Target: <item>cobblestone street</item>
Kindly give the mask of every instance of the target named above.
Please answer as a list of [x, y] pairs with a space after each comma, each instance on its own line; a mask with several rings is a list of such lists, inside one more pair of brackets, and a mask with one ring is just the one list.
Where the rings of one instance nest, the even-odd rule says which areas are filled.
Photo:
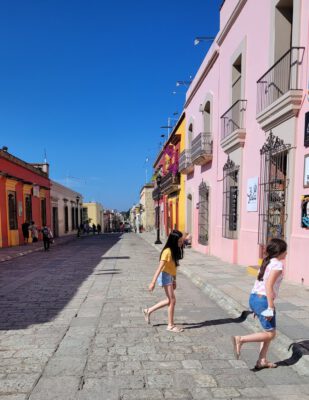
[[[301, 376], [291, 367], [281, 366], [276, 369], [257, 371], [252, 370], [257, 357], [257, 344], [248, 345], [242, 350], [242, 360], [235, 360], [232, 349], [230, 335], [248, 333], [248, 328], [242, 324], [244, 318], [233, 318], [211, 300], [186, 277], [179, 272], [177, 294], [176, 323], [183, 326], [185, 332], [178, 334], [166, 332], [167, 310], [160, 310], [153, 316], [151, 325], [146, 325], [141, 309], [152, 304], [163, 297], [162, 289], [157, 287], [152, 295], [146, 290], [158, 263], [158, 251], [137, 235], [130, 233], [122, 236], [115, 234], [85, 237], [65, 245], [52, 248], [49, 253], [38, 252], [2, 263], [0, 270], [0, 400], [103, 400], [215, 399], [273, 399], [300, 400], [309, 399], [309, 377]], [[275, 353], [270, 353], [271, 361], [281, 361]]]

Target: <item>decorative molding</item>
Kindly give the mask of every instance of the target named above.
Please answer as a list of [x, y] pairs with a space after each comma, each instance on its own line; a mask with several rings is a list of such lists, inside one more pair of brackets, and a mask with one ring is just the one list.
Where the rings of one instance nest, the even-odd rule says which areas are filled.
[[192, 90], [188, 98], [185, 103], [184, 108], [187, 108], [190, 103], [205, 79], [208, 74], [213, 66], [219, 55], [219, 51], [216, 49], [209, 60], [204, 70], [201, 75], [196, 84]]
[[217, 43], [220, 47], [223, 42], [240, 14], [243, 8], [247, 1], [248, 0], [239, 0], [239, 1], [234, 10], [223, 29], [222, 30], [217, 39]]
[[240, 147], [244, 147], [246, 135], [246, 130], [244, 129], [237, 129], [231, 134], [221, 140], [221, 146], [224, 151], [224, 152], [229, 153], [235, 150]]
[[256, 118], [261, 127], [265, 132], [270, 130], [280, 124], [293, 117], [297, 116], [301, 106], [303, 96], [303, 92], [300, 88], [300, 90], [290, 90], [285, 94], [275, 101], [269, 106], [259, 113]]
[[228, 172], [239, 169], [239, 166], [236, 165], [233, 160], [230, 159], [229, 154], [227, 160], [228, 161], [224, 164], [223, 169], [223, 171], [230, 171]]
[[290, 150], [291, 146], [290, 144], [285, 144], [284, 141], [277, 136], [273, 135], [272, 131], [270, 131], [270, 133], [266, 140], [266, 141], [260, 150], [260, 154], [271, 153], [277, 153]]

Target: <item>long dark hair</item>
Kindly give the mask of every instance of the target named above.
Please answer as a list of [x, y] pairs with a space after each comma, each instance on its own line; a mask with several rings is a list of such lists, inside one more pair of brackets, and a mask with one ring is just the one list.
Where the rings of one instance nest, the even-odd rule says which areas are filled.
[[166, 243], [162, 250], [160, 256], [160, 260], [162, 255], [162, 254], [165, 249], [168, 248], [171, 250], [171, 253], [173, 261], [177, 264], [178, 262], [182, 257], [182, 253], [180, 248], [178, 245], [178, 240], [183, 236], [182, 232], [181, 232], [177, 230], [173, 230], [169, 235]]
[[287, 244], [284, 240], [277, 238], [273, 238], [269, 243], [266, 248], [266, 255], [264, 258], [261, 266], [259, 272], [257, 279], [262, 282], [266, 268], [269, 264], [271, 259], [277, 257], [281, 254], [285, 252], [287, 249]]

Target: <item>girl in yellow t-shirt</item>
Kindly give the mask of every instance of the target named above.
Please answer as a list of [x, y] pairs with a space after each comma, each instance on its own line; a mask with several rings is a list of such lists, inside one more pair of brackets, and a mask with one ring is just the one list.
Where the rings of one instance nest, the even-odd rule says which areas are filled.
[[150, 314], [163, 307], [168, 306], [168, 323], [167, 330], [176, 333], [181, 332], [184, 330], [174, 325], [174, 312], [176, 301], [175, 295], [176, 283], [176, 267], [178, 264], [180, 258], [182, 258], [181, 248], [183, 244], [182, 232], [175, 230], [173, 230], [170, 234], [160, 256], [160, 263], [149, 286], [149, 291], [153, 292], [156, 282], [164, 288], [167, 298], [163, 300], [151, 307], [143, 310], [146, 322], [150, 324]]

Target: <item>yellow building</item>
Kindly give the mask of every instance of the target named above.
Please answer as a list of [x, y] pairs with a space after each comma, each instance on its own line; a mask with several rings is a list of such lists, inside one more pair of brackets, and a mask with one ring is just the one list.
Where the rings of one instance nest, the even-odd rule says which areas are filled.
[[83, 221], [84, 223], [88, 221], [90, 225], [94, 224], [96, 225], [100, 224], [102, 228], [104, 226], [103, 221], [104, 223], [104, 211], [103, 207], [100, 203], [96, 202], [89, 202], [87, 203], [83, 203]]
[[162, 175], [161, 188], [161, 210], [160, 215], [161, 225], [163, 225], [165, 234], [168, 235], [174, 228], [184, 232], [185, 228], [185, 179], [183, 175], [179, 173], [179, 155], [185, 147], [185, 113], [183, 112], [177, 122], [171, 134], [160, 152], [154, 165], [155, 169], [160, 169]]

